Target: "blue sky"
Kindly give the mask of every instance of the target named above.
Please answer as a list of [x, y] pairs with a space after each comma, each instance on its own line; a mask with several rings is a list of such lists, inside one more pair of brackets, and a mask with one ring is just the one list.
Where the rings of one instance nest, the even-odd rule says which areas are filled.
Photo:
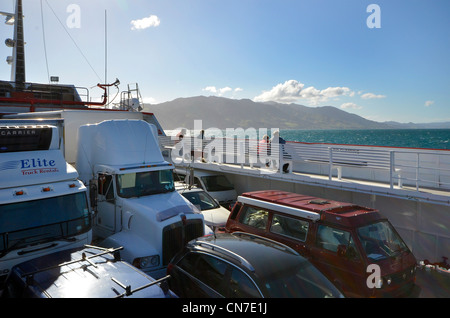
[[[127, 84], [137, 83], [146, 102], [159, 103], [182, 97], [215, 95], [230, 98], [303, 104], [311, 107], [331, 105], [372, 120], [380, 121], [417, 122], [450, 121], [450, 0], [179, 0], [23, 0], [25, 17], [26, 65], [26, 80], [32, 82], [48, 82], [48, 75], [60, 76], [60, 83], [91, 88], [105, 80], [105, 10], [107, 17], [107, 80], [112, 83], [117, 77], [121, 82], [120, 90], [125, 90]], [[6, 62], [0, 63], [0, 75], [2, 79], [10, 79], [10, 68]], [[1, 23], [0, 31], [4, 38], [12, 37], [12, 27]], [[13, 0], [2, 0], [0, 11], [13, 11]], [[12, 50], [4, 45], [0, 45], [0, 52], [4, 62]], [[98, 96], [101, 92], [94, 88], [90, 96]], [[377, 22], [379, 27], [368, 27]], [[41, 4], [44, 19], [42, 23]]]

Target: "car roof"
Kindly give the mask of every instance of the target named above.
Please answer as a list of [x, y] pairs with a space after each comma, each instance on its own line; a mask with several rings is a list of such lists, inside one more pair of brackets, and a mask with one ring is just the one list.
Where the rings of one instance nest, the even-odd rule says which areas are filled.
[[[270, 205], [277, 205], [283, 207], [289, 207], [293, 211], [281, 211], [286, 213], [309, 218], [315, 220], [321, 219], [321, 220], [337, 224], [341, 224], [345, 226], [357, 226], [382, 219], [382, 217], [378, 210], [356, 205], [352, 203], [343, 202], [315, 197], [291, 192], [276, 190], [263, 190], [243, 193], [241, 196], [244, 202], [246, 199], [255, 200], [255, 205], [263, 207], [265, 202], [270, 210]], [[308, 213], [310, 217], [303, 215]]]
[[199, 238], [190, 242], [188, 247], [201, 251], [220, 256], [247, 269], [248, 271], [253, 272], [262, 277], [271, 275], [284, 269], [288, 269], [308, 261], [294, 250], [283, 244], [257, 235], [241, 232], [236, 232], [232, 233], [218, 233], [214, 235]]

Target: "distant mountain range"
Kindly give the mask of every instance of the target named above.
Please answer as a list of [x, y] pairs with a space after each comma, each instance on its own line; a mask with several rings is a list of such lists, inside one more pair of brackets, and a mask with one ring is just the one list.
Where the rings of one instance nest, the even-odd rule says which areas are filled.
[[144, 104], [144, 111], [151, 112], [155, 114], [164, 129], [174, 129], [182, 127], [193, 130], [194, 120], [202, 119], [202, 128], [217, 128], [221, 129], [232, 128], [250, 128], [309, 129], [377, 129], [450, 128], [450, 122], [440, 123], [420, 124], [410, 123], [406, 124], [395, 122], [379, 122], [368, 120], [360, 116], [349, 113], [332, 106], [312, 107], [295, 104], [283, 104], [272, 102], [254, 102], [248, 99], [238, 100], [212, 96], [208, 97], [203, 96], [179, 98], [172, 101], [156, 104]]

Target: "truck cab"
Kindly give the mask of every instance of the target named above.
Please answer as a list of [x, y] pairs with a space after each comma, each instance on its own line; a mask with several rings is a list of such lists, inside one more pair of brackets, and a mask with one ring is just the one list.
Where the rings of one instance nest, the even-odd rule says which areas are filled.
[[414, 286], [416, 265], [416, 259], [390, 222], [378, 211], [348, 203], [329, 200], [284, 191], [268, 190], [245, 193], [238, 197], [238, 201], [231, 213], [226, 226], [226, 232], [244, 231], [270, 238], [290, 246], [306, 257], [348, 297], [387, 297], [408, 295]]
[[91, 243], [92, 237], [92, 216], [89, 210], [86, 187], [78, 178], [78, 174], [74, 167], [67, 163], [60, 148], [60, 138], [59, 127], [42, 123], [37, 124], [21, 123], [5, 120], [0, 123], [0, 266], [0, 286], [4, 283], [14, 265], [38, 257], [62, 250], [81, 246]]
[[156, 127], [141, 120], [109, 120], [97, 124], [81, 126], [78, 131], [78, 147], [76, 165], [82, 180], [89, 189], [90, 204], [96, 214], [93, 231], [95, 242], [104, 247], [124, 247], [121, 254], [124, 260], [156, 278], [162, 277], [165, 273], [165, 269], [171, 258], [187, 241], [204, 235], [205, 227], [202, 214], [175, 190], [172, 172], [173, 166], [163, 159], [158, 143]]

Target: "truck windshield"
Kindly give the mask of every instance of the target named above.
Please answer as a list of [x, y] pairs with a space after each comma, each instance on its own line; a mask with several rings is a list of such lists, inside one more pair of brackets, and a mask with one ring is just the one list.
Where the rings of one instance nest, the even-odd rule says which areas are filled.
[[50, 241], [58, 239], [64, 239], [87, 232], [91, 229], [91, 220], [88, 208], [86, 194], [84, 192], [74, 194], [23, 202], [0, 205], [0, 257], [4, 256], [8, 251], [26, 246]]
[[137, 197], [161, 193], [170, 192], [175, 190], [173, 181], [172, 170], [161, 170], [157, 171], [150, 171], [117, 175], [117, 192], [119, 196], [124, 198]]
[[235, 188], [234, 187], [228, 180], [224, 175], [216, 175], [212, 176], [205, 176], [201, 177], [202, 180], [205, 185], [206, 189], [206, 191], [213, 191], [211, 192], [218, 191], [223, 191], [232, 190]]
[[406, 245], [400, 237], [392, 227], [390, 223], [386, 221], [382, 221], [377, 223], [372, 224], [358, 228], [357, 232], [362, 245], [368, 258], [373, 261], [376, 261], [392, 257], [403, 251], [408, 249]]

